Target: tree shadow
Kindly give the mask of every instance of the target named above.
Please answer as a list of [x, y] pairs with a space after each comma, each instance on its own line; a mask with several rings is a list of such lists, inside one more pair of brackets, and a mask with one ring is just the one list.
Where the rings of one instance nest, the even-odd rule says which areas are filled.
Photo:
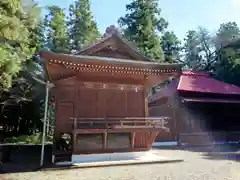
[[205, 159], [214, 160], [231, 160], [235, 161], [240, 162], [240, 152], [229, 152], [225, 153], [219, 152], [213, 152], [211, 153], [207, 153], [203, 155], [204, 160]]
[[185, 148], [184, 150], [190, 151], [193, 152], [197, 152], [201, 153], [202, 158], [210, 160], [230, 160], [238, 162], [240, 162], [240, 144], [228, 145], [224, 144], [226, 145], [218, 145], [201, 147]]
[[167, 147], [155, 147], [152, 149], [161, 150], [165, 150], [176, 151], [174, 150], [186, 151], [190, 152], [199, 153], [201, 154], [201, 158], [211, 160], [230, 160], [238, 162], [240, 162], [240, 144], [236, 144], [230, 145], [225, 144], [223, 145], [204, 145], [200, 146], [194, 145], [179, 146]]
[[[28, 172], [32, 172], [37, 171], [41, 169], [40, 165], [41, 147], [40, 145], [16, 145], [9, 147], [8, 147], [7, 151], [10, 151], [9, 158], [1, 163], [0, 166], [0, 174], [11, 173]], [[45, 151], [44, 162], [47, 167], [51, 166], [51, 160], [52, 146], [50, 145], [46, 145], [45, 147]]]

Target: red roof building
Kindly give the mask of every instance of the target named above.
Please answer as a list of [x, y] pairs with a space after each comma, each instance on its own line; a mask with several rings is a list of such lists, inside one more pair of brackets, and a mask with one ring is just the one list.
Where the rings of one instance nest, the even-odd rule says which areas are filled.
[[[213, 77], [208, 73], [187, 71], [183, 71], [180, 77], [176, 78], [163, 86], [159, 85], [154, 92], [156, 92], [148, 98], [149, 106], [149, 116], [165, 116], [170, 117], [170, 121], [167, 123], [170, 130], [168, 133], [160, 133], [157, 138], [157, 142], [162, 141], [180, 141], [192, 144], [204, 144], [208, 143], [208, 138], [212, 141], [218, 140], [225, 141], [227, 136], [229, 139], [234, 141], [240, 137], [240, 133], [230, 134], [231, 131], [236, 132], [240, 131], [240, 121], [238, 121], [240, 117], [239, 105], [240, 101], [240, 87], [235, 86], [218, 80]], [[217, 131], [220, 131], [221, 136], [213, 134]], [[212, 133], [212, 137], [208, 136]]]
[[[223, 82], [218, 80], [213, 77], [212, 77], [210, 73], [201, 72], [183, 71], [182, 74], [179, 79], [176, 79], [171, 82], [167, 85], [156, 92], [156, 93], [149, 97], [149, 103], [151, 103], [160, 99], [164, 97], [172, 95], [176, 93], [180, 96], [187, 96], [184, 100], [192, 101], [196, 100], [196, 102], [203, 101], [210, 101], [208, 102], [215, 101], [220, 102], [219, 96], [220, 97], [224, 98], [227, 96], [240, 96], [240, 87]], [[188, 98], [187, 98], [190, 94], [191, 97], [195, 96], [192, 94], [196, 94], [196, 98], [191, 98], [192, 100]], [[229, 102], [230, 100], [223, 99], [221, 100], [224, 102]], [[200, 93], [201, 95], [201, 101], [199, 98]], [[210, 98], [206, 98], [211, 96], [215, 96], [214, 97]], [[215, 97], [217, 96], [219, 97], [217, 99], [213, 98]], [[236, 102], [236, 98], [235, 100], [231, 100], [233, 102]], [[237, 100], [237, 102], [240, 102], [240, 101]], [[203, 96], [206, 95], [205, 97]]]
[[209, 73], [205, 73], [188, 71], [184, 71], [180, 77], [180, 78], [177, 89], [179, 91], [199, 92], [204, 93], [224, 94], [240, 95], [240, 87], [235, 86], [230, 84], [225, 83], [221, 81], [217, 80], [212, 77], [211, 77]]

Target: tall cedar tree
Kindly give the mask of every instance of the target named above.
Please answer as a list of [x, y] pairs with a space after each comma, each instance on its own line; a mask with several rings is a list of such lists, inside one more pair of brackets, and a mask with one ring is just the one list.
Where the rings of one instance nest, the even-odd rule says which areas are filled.
[[69, 12], [69, 27], [72, 49], [72, 51], [78, 51], [87, 45], [94, 42], [100, 37], [100, 33], [97, 27], [97, 25], [93, 18], [90, 6], [90, 1], [88, 0], [77, 0], [72, 4], [70, 5]]
[[136, 44], [140, 51], [144, 52], [148, 57], [156, 61], [160, 61], [160, 62], [164, 61], [164, 54], [160, 44], [162, 44], [158, 33], [162, 33], [167, 26], [167, 21], [163, 18], [159, 16], [161, 11], [158, 7], [158, 0], [134, 0], [125, 7], [128, 12], [124, 17], [121, 17], [118, 21], [119, 25], [124, 29], [124, 33], [125, 37]]
[[161, 44], [165, 57], [165, 62], [172, 63], [176, 63], [180, 61], [181, 43], [179, 39], [177, 37], [174, 32], [170, 31], [166, 31], [163, 35], [162, 37]]
[[44, 22], [46, 27], [47, 33], [46, 38], [47, 42], [46, 44], [47, 48], [54, 52], [59, 52], [64, 53], [69, 52], [69, 39], [65, 17], [64, 10], [57, 6], [49, 6], [48, 9], [49, 13], [45, 16]]
[[[32, 78], [29, 78], [29, 72], [34, 73], [36, 69], [33, 62], [34, 61], [36, 52], [43, 46], [43, 37], [44, 30], [40, 20], [41, 18], [41, 10], [34, 0], [2, 0], [0, 3], [0, 60], [1, 73], [0, 77], [1, 109], [1, 120], [0, 124], [4, 126], [3, 133], [11, 127], [11, 133], [19, 132], [23, 132], [29, 133], [30, 128], [35, 122], [41, 125], [38, 115], [40, 113], [33, 110], [34, 109], [38, 110], [39, 108], [33, 105], [29, 98], [33, 93], [33, 87], [36, 83], [34, 85]], [[40, 102], [36, 102], [37, 106]]]
[[27, 11], [23, 3], [25, 1], [13, 0], [2, 0], [0, 3], [0, 67], [1, 71], [0, 80], [0, 91], [7, 88], [7, 89], [12, 86], [12, 79], [18, 75], [28, 58], [32, 56], [35, 52], [35, 48], [29, 46], [30, 42], [31, 30], [36, 27], [37, 21], [33, 16], [32, 11]]
[[228, 22], [226, 23], [222, 23], [219, 28], [216, 35], [216, 47], [223, 47], [217, 51], [216, 56], [217, 54], [216, 62], [213, 64], [215, 73], [217, 78], [226, 82], [235, 84], [239, 86], [240, 86], [240, 29], [237, 24], [238, 23], [232, 22]]

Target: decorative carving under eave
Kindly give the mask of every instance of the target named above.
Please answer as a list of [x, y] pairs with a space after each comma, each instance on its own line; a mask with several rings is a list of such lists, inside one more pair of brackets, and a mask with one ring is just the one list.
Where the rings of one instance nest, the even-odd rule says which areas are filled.
[[130, 74], [149, 75], [157, 75], [170, 74], [168, 73], [173, 74], [177, 73], [178, 70], [176, 68], [172, 68], [156, 69], [142, 68], [128, 67], [124, 67], [108, 65], [102, 65], [84, 64], [68, 62], [57, 60], [50, 60], [51, 63], [64, 65], [66, 68], [74, 70], [76, 72], [106, 72], [111, 73]]

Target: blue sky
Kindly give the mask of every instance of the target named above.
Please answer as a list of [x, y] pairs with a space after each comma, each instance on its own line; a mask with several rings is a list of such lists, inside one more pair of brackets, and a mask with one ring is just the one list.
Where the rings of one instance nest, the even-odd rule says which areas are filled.
[[[240, 26], [240, 0], [160, 0], [159, 4], [162, 10], [162, 16], [168, 20], [169, 24], [169, 29], [174, 31], [181, 40], [184, 38], [185, 34], [188, 30], [197, 28], [199, 26], [205, 27], [214, 33], [214, 30], [218, 29], [220, 23], [230, 21], [236, 21]], [[118, 18], [126, 13], [125, 10], [125, 5], [131, 1], [129, 0], [91, 0], [93, 14], [96, 21], [101, 32], [104, 32], [106, 27], [113, 24], [116, 24]], [[59, 5], [60, 7], [68, 9], [69, 4], [73, 2], [73, 0], [38, 0], [41, 6], [52, 5]]]

